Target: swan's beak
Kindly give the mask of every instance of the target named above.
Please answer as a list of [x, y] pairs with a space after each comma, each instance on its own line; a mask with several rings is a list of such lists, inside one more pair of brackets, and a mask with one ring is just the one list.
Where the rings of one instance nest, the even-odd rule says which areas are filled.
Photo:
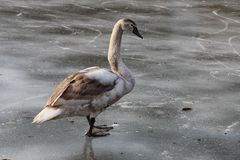
[[136, 35], [142, 39], [143, 39], [142, 35], [140, 34], [136, 26], [133, 26], [133, 31], [132, 32]]

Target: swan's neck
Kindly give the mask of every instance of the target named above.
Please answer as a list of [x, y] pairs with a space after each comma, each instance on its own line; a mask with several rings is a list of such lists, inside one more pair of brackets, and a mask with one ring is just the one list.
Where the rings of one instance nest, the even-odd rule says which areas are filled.
[[121, 76], [126, 80], [131, 83], [134, 83], [134, 79], [130, 71], [126, 65], [124, 63], [121, 57], [120, 51], [121, 43], [121, 42], [123, 31], [121, 27], [120, 23], [116, 23], [113, 29], [112, 34], [110, 40], [109, 48], [108, 53], [108, 60], [110, 64], [111, 68], [111, 70]]

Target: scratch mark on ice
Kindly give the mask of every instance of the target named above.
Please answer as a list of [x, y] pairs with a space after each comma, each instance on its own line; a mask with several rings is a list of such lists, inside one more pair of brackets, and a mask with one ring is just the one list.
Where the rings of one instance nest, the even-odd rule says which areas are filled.
[[227, 127], [225, 130], [225, 132], [230, 132], [233, 128], [234, 127], [239, 124], [238, 120], [237, 122], [235, 122], [228, 126]]
[[240, 23], [240, 21], [227, 17], [223, 16], [218, 14], [218, 11], [222, 10], [220, 8], [211, 12], [213, 13], [213, 14], [217, 16], [231, 21], [236, 23]]
[[233, 36], [228, 39], [228, 43], [231, 48], [233, 52], [234, 53], [238, 55], [239, 57], [240, 55], [240, 53], [233, 47], [232, 40], [238, 38], [238, 36]]

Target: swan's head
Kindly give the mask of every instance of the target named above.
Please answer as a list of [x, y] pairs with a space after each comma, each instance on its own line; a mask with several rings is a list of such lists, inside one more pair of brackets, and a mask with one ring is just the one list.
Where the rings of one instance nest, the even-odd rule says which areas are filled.
[[139, 33], [136, 23], [132, 20], [127, 18], [126, 18], [119, 20], [119, 21], [121, 25], [122, 30], [124, 31], [131, 32], [139, 37], [143, 39], [142, 35]]

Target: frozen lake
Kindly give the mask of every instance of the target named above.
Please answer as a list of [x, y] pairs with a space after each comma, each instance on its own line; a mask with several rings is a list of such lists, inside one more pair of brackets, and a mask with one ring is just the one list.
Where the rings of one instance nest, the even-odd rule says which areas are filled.
[[[240, 47], [240, 0], [202, 0], [157, 0], [121, 1], [87, 0], [83, 1], [71, 0], [66, 1], [50, 0], [45, 1], [28, 0], [2, 0], [0, 6], [0, 88], [0, 159], [23, 160], [147, 160], [240, 160], [240, 154]], [[72, 73], [84, 68], [97, 65], [108, 68], [107, 55], [108, 44], [113, 25], [119, 18], [128, 17], [134, 20], [143, 36], [144, 41], [130, 34], [124, 34], [121, 52], [125, 61], [134, 74], [137, 83], [133, 91], [97, 117], [97, 124], [117, 124], [110, 136], [99, 138], [86, 138], [84, 134], [88, 128], [88, 123], [84, 117], [77, 117], [47, 122], [41, 125], [31, 125], [32, 118], [42, 109], [53, 89], [63, 78]], [[183, 112], [182, 108], [193, 108]]]

